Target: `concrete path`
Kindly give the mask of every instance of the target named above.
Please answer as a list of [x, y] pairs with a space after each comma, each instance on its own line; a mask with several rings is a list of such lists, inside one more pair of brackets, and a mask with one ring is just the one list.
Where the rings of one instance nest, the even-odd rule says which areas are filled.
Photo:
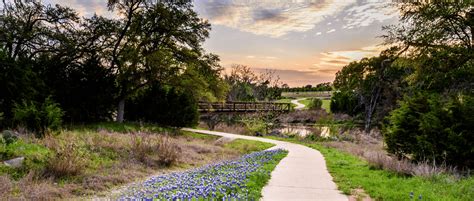
[[332, 180], [332, 178], [327, 169], [324, 158], [319, 151], [309, 148], [305, 146], [292, 143], [268, 139], [250, 136], [246, 136], [227, 133], [203, 130], [189, 129], [183, 129], [185, 130], [199, 133], [208, 134], [232, 138], [239, 138], [267, 142], [275, 144], [271, 149], [283, 148], [289, 151], [288, 156], [281, 160], [271, 175], [270, 182], [263, 188], [263, 200], [268, 201], [304, 201], [308, 200], [335, 201], [343, 200], [347, 201], [348, 197], [344, 195], [338, 190], [336, 185]]
[[303, 98], [299, 99], [291, 100], [291, 104], [292, 103], [296, 105], [294, 108], [296, 110], [301, 110], [305, 108], [305, 105], [300, 103], [300, 102], [298, 101], [303, 100], [306, 98]]

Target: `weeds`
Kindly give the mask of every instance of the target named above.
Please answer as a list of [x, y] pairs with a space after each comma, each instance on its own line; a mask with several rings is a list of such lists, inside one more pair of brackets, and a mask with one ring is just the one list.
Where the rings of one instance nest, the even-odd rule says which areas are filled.
[[86, 164], [84, 159], [84, 155], [81, 151], [79, 146], [73, 141], [63, 143], [65, 144], [59, 143], [50, 144], [50, 149], [52, 149], [55, 154], [50, 159], [47, 164], [46, 169], [46, 174], [53, 176], [57, 178], [68, 176], [72, 176], [79, 175], [85, 168]]
[[159, 165], [169, 166], [176, 162], [178, 159], [181, 152], [181, 149], [172, 141], [170, 137], [166, 136], [160, 138], [158, 147], [157, 151], [158, 159], [157, 161]]
[[137, 133], [131, 134], [131, 151], [137, 160], [143, 163], [153, 164], [159, 166], [169, 166], [176, 162], [179, 158], [180, 148], [173, 142], [169, 136], [155, 136], [153, 137], [149, 134], [139, 132]]

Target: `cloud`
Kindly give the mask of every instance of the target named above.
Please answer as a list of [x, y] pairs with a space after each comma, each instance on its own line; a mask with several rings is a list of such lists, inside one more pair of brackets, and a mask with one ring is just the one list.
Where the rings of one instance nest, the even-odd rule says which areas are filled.
[[334, 29], [332, 29], [326, 32], [327, 33], [331, 33], [337, 31]]
[[246, 56], [247, 59], [251, 59], [266, 60], [275, 60], [279, 58], [272, 56], [261, 56], [250, 55]]
[[374, 23], [378, 22], [382, 22], [388, 20], [396, 18], [399, 14], [396, 6], [392, 3], [385, 1], [370, 0], [366, 0], [366, 1], [357, 6], [352, 7], [345, 11], [345, 16], [342, 20], [346, 23], [343, 26], [344, 29], [350, 29], [369, 26]]
[[198, 12], [205, 18], [209, 19], [211, 23], [225, 26], [260, 35], [264, 35], [274, 37], [280, 37], [292, 32], [304, 32], [313, 29], [317, 25], [329, 17], [337, 14], [343, 11], [348, 6], [356, 2], [356, 0], [307, 0], [303, 1], [283, 0], [279, 1], [269, 0], [263, 0], [259, 1], [253, 0], [221, 0], [217, 1], [213, 0], [204, 0], [195, 2]]
[[320, 54], [320, 58], [318, 63], [313, 64], [313, 66], [309, 69], [322, 73], [333, 74], [340, 70], [344, 66], [348, 64], [353, 61], [357, 61], [365, 57], [375, 56], [379, 54], [383, 48], [382, 46], [369, 46], [361, 48], [352, 50], [333, 51], [325, 52]]
[[321, 35], [323, 33], [321, 32], [317, 32], [316, 35]]
[[107, 7], [107, 1], [87, 0], [45, 0], [44, 2], [47, 4], [59, 4], [63, 6], [65, 6], [73, 8], [82, 16], [90, 17], [96, 14], [109, 17], [115, 17], [114, 13], [109, 11]]

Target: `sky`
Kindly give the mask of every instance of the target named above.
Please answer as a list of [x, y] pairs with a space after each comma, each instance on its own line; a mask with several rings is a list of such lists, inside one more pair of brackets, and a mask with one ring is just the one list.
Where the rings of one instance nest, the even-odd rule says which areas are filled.
[[[206, 51], [220, 56], [222, 66], [229, 68], [234, 64], [246, 65], [258, 72], [268, 69], [275, 70], [275, 74], [279, 76], [282, 82], [292, 86], [315, 85], [319, 83], [334, 81], [335, 73], [350, 62], [366, 57], [378, 55], [382, 49], [380, 36], [384, 33], [382, 29], [384, 25], [396, 24], [398, 20], [398, 11], [389, 0], [194, 0], [194, 8], [199, 15], [210, 22], [212, 26], [210, 36], [204, 44]], [[57, 3], [74, 8], [82, 15], [90, 16], [96, 13], [100, 15], [112, 15], [106, 9], [106, 0], [45, 0], [46, 3]]]

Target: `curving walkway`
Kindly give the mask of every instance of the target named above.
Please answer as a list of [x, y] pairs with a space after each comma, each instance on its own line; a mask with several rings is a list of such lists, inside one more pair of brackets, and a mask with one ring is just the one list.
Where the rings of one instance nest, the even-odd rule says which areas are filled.
[[303, 98], [299, 99], [291, 100], [291, 104], [292, 103], [296, 105], [294, 108], [296, 110], [301, 110], [305, 108], [305, 107], [306, 106], [298, 101], [303, 100], [306, 98]]
[[347, 201], [348, 197], [342, 194], [337, 188], [336, 184], [332, 181], [332, 177], [327, 170], [324, 158], [320, 152], [302, 145], [286, 142], [250, 136], [246, 136], [220, 132], [192, 129], [182, 129], [189, 131], [206, 134], [215, 135], [231, 138], [239, 138], [267, 142], [275, 144], [271, 149], [282, 148], [289, 151], [288, 156], [281, 160], [280, 162], [272, 173], [270, 181], [263, 189], [263, 200], [274, 201], [320, 200], [329, 201], [335, 200], [336, 201], [343, 200]]

